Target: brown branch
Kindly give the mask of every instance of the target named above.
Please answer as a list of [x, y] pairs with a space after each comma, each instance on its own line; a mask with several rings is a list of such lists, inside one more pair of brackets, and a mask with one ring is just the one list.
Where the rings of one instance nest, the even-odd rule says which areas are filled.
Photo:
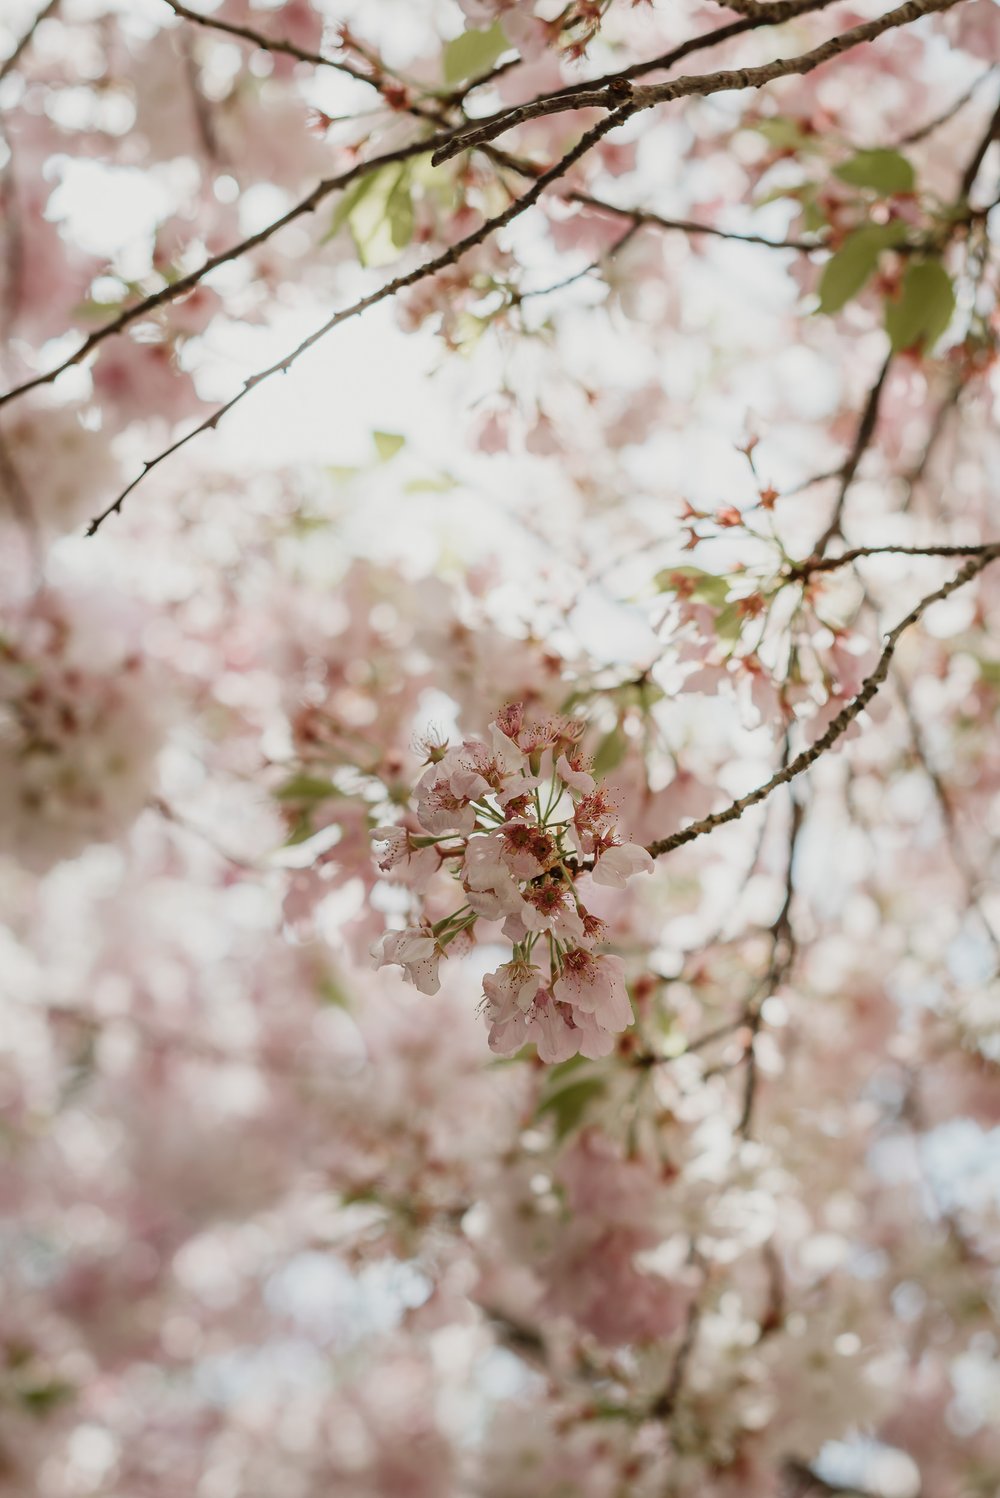
[[55, 14], [62, 0], [48, 0], [48, 1], [16, 43], [14, 49], [0, 64], [0, 84], [13, 71], [25, 51], [30, 45], [40, 25]]
[[[315, 211], [326, 198], [352, 184], [358, 178], [381, 167], [433, 152], [453, 136], [460, 126], [448, 127], [425, 139], [369, 159], [332, 178], [323, 179], [297, 204], [254, 234], [209, 258], [198, 268], [130, 306], [85, 338], [76, 350], [57, 365], [0, 394], [0, 407], [38, 387], [54, 382], [62, 373], [86, 359], [107, 338], [118, 335], [134, 322], [191, 291], [219, 266], [239, 260], [291, 223]], [[690, 40], [664, 55], [632, 68], [632, 76], [667, 67], [691, 53], [717, 44], [734, 35], [756, 28], [760, 22], [741, 22]], [[491, 158], [527, 176], [540, 175], [540, 170], [498, 151], [490, 151]], [[810, 0], [800, 10], [821, 8], [833, 0]], [[594, 81], [596, 86], [612, 81], [618, 74]], [[212, 18], [201, 18], [207, 26]]]
[[992, 543], [971, 559], [945, 584], [919, 601], [914, 607], [888, 634], [878, 664], [863, 683], [858, 693], [830, 723], [821, 737], [763, 784], [732, 802], [729, 806], [646, 846], [652, 857], [658, 857], [712, 831], [719, 826], [738, 819], [746, 810], [764, 800], [781, 785], [789, 782], [809, 768], [838, 740], [874, 697], [885, 680], [900, 637], [934, 603], [942, 600], [970, 581], [1000, 556], [1000, 543]]
[[627, 219], [639, 227], [647, 226], [684, 232], [693, 235], [705, 235], [726, 240], [759, 245], [775, 249], [784, 249], [808, 252], [826, 248], [821, 240], [776, 240], [755, 234], [723, 230], [714, 226], [681, 219], [667, 218], [655, 212], [640, 208], [623, 208], [583, 192], [573, 192], [566, 195], [568, 201], [576, 202], [613, 216]]
[[[567, 84], [537, 97], [541, 99], [568, 98], [579, 91], [608, 86], [619, 81], [633, 81], [654, 72], [666, 71], [696, 52], [713, 48], [737, 37], [792, 18], [825, 9], [837, 0], [787, 0], [783, 12], [768, 19], [754, 18], [740, 20], [690, 38], [658, 56], [579, 83]], [[500, 118], [502, 111], [492, 118]]]
[[701, 1309], [695, 1297], [689, 1305], [682, 1336], [666, 1386], [649, 1409], [647, 1418], [668, 1421], [673, 1414], [680, 1395], [687, 1366], [694, 1349], [701, 1318]]
[[285, 373], [305, 353], [336, 327], [383, 301], [457, 263], [470, 250], [482, 243], [533, 205], [547, 188], [557, 181], [603, 137], [621, 122], [613, 112], [583, 135], [574, 147], [553, 166], [534, 181], [531, 187], [500, 213], [484, 221], [479, 228], [452, 245], [444, 252], [410, 271], [392, 279], [373, 292], [335, 313], [293, 350], [275, 363], [245, 380], [242, 388], [209, 417], [144, 464], [141, 471], [107, 508], [90, 522], [86, 534], [91, 537], [110, 515], [119, 512], [125, 499], [151, 471], [202, 433], [217, 428], [220, 421], [254, 389], [277, 373]]
[[852, 448], [840, 472], [841, 483], [830, 521], [814, 548], [816, 555], [822, 556], [833, 539], [840, 534], [846, 499], [862, 459], [875, 434], [883, 391], [891, 367], [893, 355], [890, 350], [869, 393], [856, 432]]
[[215, 15], [203, 14], [176, 0], [163, 0], [178, 18], [207, 29], [230, 35], [249, 43], [264, 51], [288, 56], [296, 60], [316, 66], [330, 67], [368, 85], [379, 87], [377, 78], [350, 63], [301, 47], [287, 39], [271, 37], [250, 27], [227, 21]]
[[[412, 84], [378, 59], [365, 56], [371, 70], [367, 72], [352, 64], [306, 48], [281, 38], [273, 38], [248, 26], [234, 23], [195, 11], [178, 0], [164, 0], [179, 18], [208, 29], [231, 35], [269, 53], [284, 55], [316, 67], [329, 67], [372, 87], [383, 97], [387, 94], [387, 79], [398, 81], [409, 95]], [[409, 98], [406, 103], [395, 103], [390, 106], [439, 126], [448, 125], [440, 108], [427, 107]]]
[[[775, 920], [770, 927], [771, 955], [768, 971], [757, 995], [747, 1007], [744, 1017], [750, 1031], [745, 1050], [746, 1068], [743, 1105], [737, 1132], [744, 1138], [749, 1138], [757, 1087], [758, 1071], [755, 1043], [763, 1022], [763, 1009], [766, 1001], [789, 976], [795, 959], [796, 947], [790, 915], [794, 891], [794, 865], [798, 842], [805, 816], [804, 806], [792, 792], [783, 903]], [[785, 744], [785, 769], [788, 761], [788, 739], [786, 735]]]
[[804, 75], [854, 47], [874, 40], [889, 30], [910, 24], [923, 16], [951, 8], [960, 0], [910, 0], [877, 19], [859, 24], [804, 53], [755, 67], [684, 77], [655, 85], [635, 88], [629, 78], [618, 76], [605, 86], [586, 85], [571, 95], [547, 96], [503, 112], [459, 133], [436, 150], [431, 161], [437, 165], [469, 148], [483, 144], [527, 121], [567, 110], [597, 108], [617, 111], [621, 122], [646, 109], [690, 96], [706, 97], [716, 93], [760, 88], [782, 77]]
[[966, 167], [961, 180], [960, 197], [967, 198], [973, 188], [986, 155], [992, 143], [1000, 138], [1000, 100], [984, 134], [979, 141]]
[[405, 161], [428, 153], [432, 142], [415, 142], [361, 162], [337, 176], [321, 180], [313, 190], [285, 213], [252, 235], [211, 257], [200, 267], [123, 310], [119, 315], [90, 334], [77, 349], [58, 365], [0, 394], [0, 407], [38, 387], [51, 383], [68, 369], [80, 363], [105, 340], [120, 333], [135, 321], [192, 290], [211, 272], [244, 256], [291, 223], [315, 210], [330, 195], [347, 187], [359, 178], [386, 165]]
[[785, 580], [800, 581], [815, 573], [829, 572], [851, 564], [860, 558], [889, 554], [904, 555], [919, 557], [949, 557], [976, 556], [988, 551], [992, 551], [997, 543], [991, 542], [965, 545], [936, 544], [928, 545], [912, 545], [890, 544], [875, 546], [861, 546], [850, 549], [835, 557], [823, 557], [815, 555], [793, 566], [784, 573]]
[[995, 65], [989, 67], [975, 79], [971, 85], [944, 110], [922, 125], [899, 137], [892, 147], [898, 150], [920, 142], [956, 116], [972, 99], [981, 87], [996, 71]]
[[208, 100], [200, 85], [199, 71], [191, 36], [186, 32], [180, 39], [180, 48], [184, 73], [191, 99], [196, 126], [202, 150], [207, 160], [219, 170], [225, 165], [220, 149], [212, 111]]
[[1000, 964], [1000, 940], [983, 906], [979, 893], [980, 880], [970, 862], [963, 844], [951, 795], [940, 774], [932, 762], [921, 728], [904, 682], [897, 680], [896, 687], [907, 721], [913, 753], [927, 777], [937, 800], [951, 858], [964, 884], [968, 905], [976, 914], [998, 962]]
[[939, 444], [943, 437], [951, 414], [958, 407], [966, 388], [961, 379], [953, 376], [950, 389], [939, 405], [920, 456], [903, 477], [907, 492], [900, 506], [900, 513], [908, 513], [919, 485], [926, 473]]
[[518, 305], [527, 300], [549, 295], [579, 282], [602, 268], [606, 262], [611, 261], [634, 237], [641, 226], [633, 223], [619, 239], [588, 264], [578, 271], [544, 287], [531, 288], [513, 293], [514, 305]]

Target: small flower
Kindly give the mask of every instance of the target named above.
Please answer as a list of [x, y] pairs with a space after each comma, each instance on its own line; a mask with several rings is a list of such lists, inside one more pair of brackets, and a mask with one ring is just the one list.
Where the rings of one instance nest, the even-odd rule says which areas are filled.
[[582, 949], [575, 949], [565, 954], [561, 975], [552, 986], [555, 997], [571, 1007], [575, 1016], [590, 1015], [601, 1029], [616, 1034], [628, 1027], [634, 1017], [624, 980], [624, 964], [615, 956], [597, 956]]
[[468, 834], [474, 830], [476, 819], [475, 809], [470, 805], [468, 796], [456, 794], [452, 788], [448, 775], [442, 772], [442, 765], [438, 764], [430, 767], [418, 782], [415, 793], [417, 818], [420, 824], [427, 832], [437, 835], [449, 833]]
[[526, 932], [550, 932], [561, 940], [580, 941], [584, 939], [584, 930], [581, 916], [567, 886], [563, 881], [549, 878], [526, 887], [517, 917]]
[[[441, 858], [433, 845], [415, 847], [413, 838], [405, 827], [391, 825], [377, 828], [371, 834], [372, 841], [376, 844], [376, 861], [378, 868], [394, 882], [403, 884], [419, 892], [423, 891], [441, 866]], [[378, 844], [385, 845], [379, 850]]]
[[583, 768], [581, 756], [578, 749], [573, 749], [567, 753], [560, 754], [556, 762], [556, 771], [565, 784], [585, 795], [592, 793], [595, 789], [596, 783], [594, 777]]
[[600, 853], [595, 862], [592, 874], [595, 884], [622, 889], [626, 887], [628, 879], [637, 873], [653, 871], [654, 861], [645, 848], [633, 843], [613, 845]]
[[467, 847], [463, 864], [462, 880], [468, 903], [475, 912], [489, 920], [496, 920], [514, 914], [520, 910], [523, 904], [518, 886], [503, 855], [503, 848], [496, 835], [491, 834], [471, 839]]
[[581, 1033], [574, 1023], [570, 1008], [556, 1000], [548, 990], [542, 990], [537, 997], [530, 1016], [527, 1035], [536, 1045], [539, 1059], [548, 1064], [557, 1064], [577, 1054], [580, 1048]]
[[483, 982], [484, 992], [494, 1012], [490, 1016], [504, 1023], [516, 1013], [524, 1014], [529, 1010], [540, 986], [540, 969], [523, 961], [513, 961], [502, 965], [495, 973], [485, 975]]
[[527, 821], [517, 820], [508, 823], [500, 830], [503, 846], [503, 857], [507, 866], [513, 874], [522, 879], [532, 879], [546, 872], [558, 859], [553, 837]]
[[420, 992], [430, 995], [436, 994], [440, 988], [438, 967], [442, 954], [431, 934], [418, 928], [408, 928], [401, 931], [387, 931], [372, 948], [372, 955], [377, 958], [376, 966], [399, 965], [403, 967], [406, 980], [412, 983]]

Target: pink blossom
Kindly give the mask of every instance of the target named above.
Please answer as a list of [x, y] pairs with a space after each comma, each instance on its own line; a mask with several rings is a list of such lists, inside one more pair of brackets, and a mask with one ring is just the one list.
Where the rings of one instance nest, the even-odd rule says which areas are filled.
[[632, 1010], [624, 980], [624, 964], [619, 957], [607, 955], [597, 956], [582, 949], [574, 949], [564, 954], [561, 975], [552, 987], [556, 998], [570, 1005], [573, 1011], [592, 1015], [599, 1028], [616, 1034], [633, 1022]]
[[405, 979], [411, 983], [422, 993], [433, 995], [440, 990], [440, 981], [438, 969], [442, 954], [432, 934], [416, 928], [408, 928], [402, 931], [388, 931], [376, 944], [371, 954], [377, 958], [376, 967], [382, 967], [388, 964], [403, 966]]
[[556, 759], [556, 771], [565, 784], [585, 795], [588, 795], [595, 790], [596, 782], [593, 775], [584, 769], [578, 764], [574, 765], [565, 752]]
[[627, 843], [613, 845], [600, 853], [596, 859], [592, 874], [595, 883], [615, 888], [625, 888], [628, 880], [636, 874], [644, 872], [651, 873], [654, 867], [653, 859], [644, 848], [637, 844]]

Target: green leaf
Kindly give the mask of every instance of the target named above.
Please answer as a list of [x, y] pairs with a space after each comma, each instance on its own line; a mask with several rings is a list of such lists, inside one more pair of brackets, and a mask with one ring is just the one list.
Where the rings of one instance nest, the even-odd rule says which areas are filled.
[[285, 802], [316, 802], [341, 795], [336, 787], [329, 781], [302, 772], [294, 775], [275, 792], [276, 799]]
[[75, 1395], [77, 1389], [71, 1384], [58, 1380], [53, 1380], [48, 1383], [30, 1386], [19, 1391], [19, 1397], [22, 1404], [35, 1416], [44, 1417], [52, 1410]]
[[825, 264], [819, 283], [819, 311], [828, 314], [836, 313], [861, 291], [876, 268], [881, 251], [903, 241], [908, 233], [902, 221], [894, 220], [884, 225], [866, 225], [852, 232]]
[[351, 1008], [349, 998], [346, 992], [334, 976], [328, 973], [321, 978], [318, 985], [318, 991], [319, 995], [325, 1003], [347, 1010]]
[[341, 198], [323, 242], [330, 240], [346, 225], [350, 229], [361, 263], [366, 267], [383, 265], [395, 259], [411, 240], [414, 226], [410, 165], [404, 163], [375, 170], [358, 181]]
[[326, 243], [335, 237], [348, 222], [357, 205], [374, 185], [379, 172], [374, 171], [355, 182], [341, 197], [334, 212], [329, 229], [320, 243]]
[[497, 59], [510, 45], [499, 23], [495, 24], [486, 31], [468, 30], [447, 44], [443, 52], [443, 74], [446, 84], [453, 85], [487, 71]]
[[790, 117], [776, 116], [754, 122], [752, 128], [766, 139], [775, 148], [781, 150], [798, 150], [808, 138], [803, 132], [799, 123]]
[[604, 736], [596, 750], [593, 762], [595, 776], [600, 777], [607, 775], [621, 763], [627, 750], [628, 740], [619, 723]]
[[678, 566], [665, 569], [656, 575], [655, 581], [660, 592], [668, 592], [679, 591], [678, 579], [687, 579], [694, 582], [693, 595], [713, 607], [722, 608], [728, 599], [729, 587], [727, 579], [711, 574], [692, 566]]
[[915, 186], [915, 173], [912, 165], [907, 158], [897, 151], [886, 149], [862, 150], [835, 169], [834, 175], [842, 181], [853, 186], [870, 189], [882, 196], [911, 193]]
[[409, 245], [413, 235], [415, 217], [408, 170], [404, 166], [388, 197], [387, 204], [387, 218], [390, 236], [393, 246], [401, 251]]
[[374, 431], [372, 435], [375, 448], [380, 462], [387, 462], [397, 454], [405, 444], [406, 439], [403, 435], [381, 431]]
[[[409, 188], [403, 186], [407, 176], [405, 164], [397, 168], [392, 165], [374, 174], [372, 189], [361, 198], [349, 216], [349, 227], [356, 246], [361, 264], [366, 267], [378, 267], [394, 260], [407, 241], [400, 242], [401, 219], [397, 196], [402, 190], [409, 196]], [[397, 207], [390, 206], [395, 200]], [[412, 216], [410, 222], [412, 233]]]
[[901, 295], [898, 300], [887, 300], [885, 307], [885, 324], [894, 352], [919, 346], [928, 353], [949, 326], [955, 307], [955, 296], [951, 279], [938, 260], [911, 261], [904, 276]]
[[358, 466], [340, 465], [328, 465], [325, 470], [331, 479], [337, 484], [347, 484], [356, 478], [364, 470]]
[[293, 847], [305, 842], [314, 835], [311, 810], [307, 808], [301, 810], [296, 822], [285, 841], [284, 846]]
[[715, 621], [715, 629], [719, 638], [732, 643], [739, 638], [742, 629], [743, 617], [738, 606], [738, 602], [731, 602], [717, 614]]
[[538, 1118], [550, 1113], [554, 1120], [556, 1139], [561, 1140], [580, 1124], [589, 1106], [604, 1094], [606, 1086], [604, 1078], [591, 1076], [571, 1080], [564, 1086], [559, 1087], [543, 1100], [537, 1111]]
[[446, 493], [457, 487], [459, 481], [448, 473], [437, 474], [414, 479], [405, 484], [405, 492], [413, 494], [424, 493]]

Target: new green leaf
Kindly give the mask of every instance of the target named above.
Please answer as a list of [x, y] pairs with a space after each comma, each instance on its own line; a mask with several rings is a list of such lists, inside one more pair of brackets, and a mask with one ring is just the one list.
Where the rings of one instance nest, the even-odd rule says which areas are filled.
[[915, 173], [912, 165], [907, 158], [897, 151], [886, 149], [873, 149], [859, 152], [836, 169], [834, 175], [846, 184], [875, 191], [881, 196], [911, 193], [915, 186]]
[[882, 250], [902, 242], [906, 235], [906, 227], [902, 222], [895, 220], [885, 225], [866, 225], [852, 232], [824, 266], [818, 289], [820, 311], [827, 314], [836, 313], [861, 291], [875, 270]]
[[925, 351], [930, 351], [949, 325], [955, 308], [955, 296], [951, 278], [938, 260], [914, 261], [906, 269], [900, 298], [885, 302], [885, 325], [894, 351], [920, 346]]
[[495, 24], [486, 31], [468, 30], [445, 46], [443, 54], [444, 81], [451, 86], [487, 71], [497, 59], [510, 45], [499, 23]]

